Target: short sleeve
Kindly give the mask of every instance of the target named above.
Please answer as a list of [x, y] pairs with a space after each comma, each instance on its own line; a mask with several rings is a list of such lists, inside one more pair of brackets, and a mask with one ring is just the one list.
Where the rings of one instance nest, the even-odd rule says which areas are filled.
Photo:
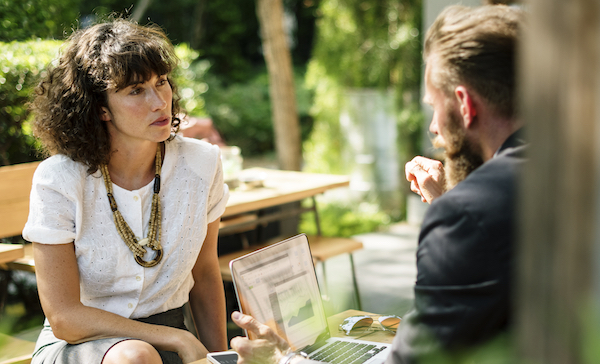
[[72, 186], [67, 186], [69, 177], [73, 177], [72, 173], [62, 173], [58, 165], [47, 161], [41, 163], [34, 174], [30, 196], [30, 209], [28, 219], [22, 234], [25, 240], [44, 244], [66, 244], [74, 241], [76, 236], [75, 224], [76, 212], [76, 202], [64, 191], [73, 191]]
[[221, 160], [219, 156], [212, 185], [210, 189], [208, 200], [208, 223], [214, 222], [217, 219], [224, 213], [229, 196], [229, 191], [228, 187], [224, 182], [223, 172]]

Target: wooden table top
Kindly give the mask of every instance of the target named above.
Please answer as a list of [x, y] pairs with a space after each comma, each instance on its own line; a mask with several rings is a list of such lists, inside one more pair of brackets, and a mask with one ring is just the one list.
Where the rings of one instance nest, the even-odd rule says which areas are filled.
[[350, 178], [344, 175], [318, 174], [293, 171], [276, 170], [263, 168], [252, 168], [242, 171], [242, 176], [255, 176], [263, 180], [263, 186], [246, 190], [242, 188], [237, 188], [230, 191], [230, 196], [223, 217], [230, 216], [275, 206], [301, 200], [324, 192], [330, 189], [349, 186]]
[[[339, 324], [341, 324], [345, 318], [358, 315], [375, 315], [375, 314], [363, 311], [353, 310], [348, 310], [332, 316], [328, 318], [328, 326], [332, 337], [353, 337], [351, 336], [346, 336], [343, 331], [339, 331]], [[392, 332], [377, 330], [379, 331], [374, 331], [365, 335], [361, 335], [359, 339], [384, 343], [392, 343], [394, 336]], [[200, 359], [202, 360], [195, 361], [189, 364], [209, 364], [210, 362], [206, 359]], [[381, 326], [375, 318], [371, 327], [377, 328]]]

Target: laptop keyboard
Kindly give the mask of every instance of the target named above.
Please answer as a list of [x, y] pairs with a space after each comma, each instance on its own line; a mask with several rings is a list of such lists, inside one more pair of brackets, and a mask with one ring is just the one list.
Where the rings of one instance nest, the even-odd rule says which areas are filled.
[[322, 345], [318, 345], [315, 349], [315, 345], [303, 349], [304, 352], [307, 353], [310, 359], [323, 362], [335, 364], [359, 364], [365, 362], [386, 348], [385, 346], [381, 346], [370, 344], [341, 341], [337, 341], [317, 353], [311, 354], [313, 352], [319, 349]]

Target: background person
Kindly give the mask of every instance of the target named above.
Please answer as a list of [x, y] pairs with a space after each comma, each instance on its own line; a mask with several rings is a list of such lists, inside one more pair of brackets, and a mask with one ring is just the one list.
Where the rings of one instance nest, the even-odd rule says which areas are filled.
[[[173, 47], [158, 27], [143, 27], [124, 20], [115, 20], [75, 32], [65, 44], [57, 64], [49, 69], [37, 89], [32, 106], [35, 115], [34, 132], [51, 156], [40, 164], [34, 175], [28, 221], [23, 232], [24, 238], [33, 242], [39, 296], [47, 319], [37, 342], [32, 363], [186, 363], [203, 358], [208, 351], [223, 350], [227, 347], [225, 301], [216, 252], [219, 219], [224, 211], [228, 195], [223, 179], [218, 147], [207, 143], [177, 136], [179, 107], [171, 74], [177, 62]], [[189, 301], [200, 341], [184, 327], [182, 306]]]
[[[475, 8], [452, 6], [442, 11], [427, 33], [424, 48], [426, 91], [424, 101], [432, 106], [434, 112], [429, 131], [437, 135], [433, 144], [445, 150], [446, 164], [418, 156], [406, 165], [406, 175], [414, 191], [431, 204], [422, 224], [417, 253], [417, 280], [415, 286], [415, 307], [400, 324], [387, 363], [414, 363], [437, 351], [456, 352], [482, 344], [507, 330], [511, 319], [510, 300], [511, 269], [513, 253], [517, 172], [524, 160], [522, 154], [525, 148], [516, 133], [522, 126], [515, 114], [515, 75], [517, 42], [522, 21], [521, 10], [504, 6], [486, 6]], [[232, 339], [230, 346], [240, 354], [240, 363], [283, 363], [290, 349], [268, 327], [257, 322], [251, 317], [234, 313], [231, 318], [243, 328], [254, 331], [260, 339], [251, 341], [240, 337]], [[289, 363], [309, 361], [299, 356], [291, 356]]]

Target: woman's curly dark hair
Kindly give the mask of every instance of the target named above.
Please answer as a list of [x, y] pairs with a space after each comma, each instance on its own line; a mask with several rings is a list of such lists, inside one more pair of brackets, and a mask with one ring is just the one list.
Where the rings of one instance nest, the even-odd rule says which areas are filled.
[[170, 76], [178, 61], [171, 43], [161, 29], [156, 25], [142, 26], [123, 19], [116, 19], [84, 29], [76, 31], [66, 42], [55, 66], [50, 65], [36, 89], [31, 108], [34, 113], [33, 129], [34, 135], [41, 141], [47, 155], [62, 154], [86, 165], [89, 173], [95, 172], [101, 164], [108, 163], [111, 147], [109, 134], [106, 123], [100, 119], [102, 107], [107, 107], [107, 88], [121, 89], [134, 82], [147, 81], [154, 75], [166, 75], [173, 90], [172, 113], [172, 133], [178, 132], [180, 120], [177, 116], [180, 112], [179, 99], [176, 86]]

